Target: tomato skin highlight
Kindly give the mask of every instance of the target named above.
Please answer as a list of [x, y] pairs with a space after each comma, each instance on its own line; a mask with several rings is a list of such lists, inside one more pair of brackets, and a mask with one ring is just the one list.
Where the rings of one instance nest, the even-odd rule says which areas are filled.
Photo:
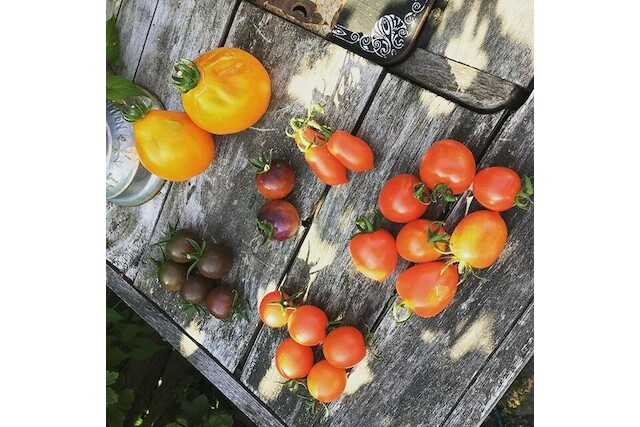
[[290, 315], [294, 310], [294, 306], [290, 309], [283, 309], [278, 305], [270, 305], [269, 303], [282, 301], [288, 299], [289, 295], [276, 290], [265, 295], [261, 301], [259, 307], [259, 315], [263, 323], [267, 326], [273, 328], [278, 328], [287, 324]]
[[349, 243], [349, 251], [353, 262], [357, 270], [370, 279], [381, 282], [385, 280], [396, 268], [398, 257], [395, 240], [389, 231], [381, 229], [371, 232], [363, 232], [358, 234], [351, 239]]
[[474, 179], [476, 166], [475, 160], [472, 153], [465, 145], [458, 141], [449, 139], [437, 141], [428, 148], [421, 161], [420, 168], [420, 179], [432, 190], [439, 184], [444, 184], [448, 185], [454, 195], [460, 194], [467, 190]]
[[318, 345], [325, 339], [326, 331], [329, 321], [324, 311], [317, 307], [312, 305], [300, 305], [289, 317], [288, 324], [288, 331], [291, 338], [301, 345], [310, 346]]
[[295, 182], [295, 173], [291, 167], [285, 162], [282, 160], [273, 160], [271, 163], [268, 171], [256, 174], [256, 186], [261, 195], [268, 199], [272, 200], [281, 199], [285, 197], [293, 190]]
[[307, 377], [307, 386], [310, 393], [318, 401], [326, 403], [335, 400], [342, 395], [346, 387], [347, 380], [346, 371], [343, 369], [335, 367], [326, 360], [322, 360], [314, 365], [311, 369]]
[[487, 210], [480, 210], [472, 213], [464, 217], [456, 227], [451, 235], [450, 245], [450, 249], [456, 259], [474, 268], [486, 268], [496, 261], [505, 245], [508, 233], [506, 224], [499, 213]]
[[141, 119], [133, 123], [136, 150], [143, 166], [150, 172], [168, 181], [185, 181], [205, 171], [213, 161], [216, 149], [213, 135], [197, 127], [185, 113], [162, 110], [151, 110]]
[[418, 219], [427, 211], [428, 205], [424, 204], [417, 200], [414, 196], [415, 187], [421, 183], [418, 178], [410, 174], [401, 174], [392, 178], [383, 186], [378, 199], [378, 206], [382, 214], [391, 221], [399, 223], [406, 223]]
[[364, 338], [361, 332], [356, 328], [352, 326], [340, 326], [328, 333], [322, 345], [323, 354], [326, 360], [332, 365], [338, 368], [348, 369], [356, 365], [363, 360], [366, 354], [366, 346]]
[[199, 127], [213, 134], [222, 135], [240, 132], [255, 124], [267, 110], [271, 95], [271, 81], [267, 71], [257, 58], [246, 51], [231, 47], [219, 47], [204, 53], [193, 61], [200, 72], [200, 77], [196, 86], [182, 95], [182, 102], [185, 111]]
[[456, 294], [459, 277], [456, 266], [449, 266], [443, 271], [445, 264], [444, 262], [434, 261], [432, 262], [418, 264], [406, 270], [398, 276], [396, 284], [396, 289], [399, 295], [406, 303], [409, 308], [417, 315], [421, 317], [433, 317], [439, 314], [450, 304]]
[[520, 191], [522, 186], [520, 177], [515, 171], [506, 167], [496, 166], [486, 168], [479, 171], [476, 175], [473, 181], [473, 195], [480, 204], [486, 208], [493, 211], [500, 212], [507, 210], [515, 205], [516, 198]]
[[299, 344], [289, 337], [279, 345], [276, 351], [275, 358], [275, 364], [278, 371], [285, 379], [300, 379], [306, 377], [313, 366], [314, 362], [312, 347], [306, 346]]
[[336, 130], [331, 135], [327, 143], [328, 150], [337, 159], [349, 170], [357, 172], [363, 172], [374, 168], [374, 155], [372, 149], [364, 140], [345, 131], [341, 130]]
[[[396, 240], [398, 254], [404, 259], [410, 262], [417, 263], [423, 263], [437, 260], [441, 255], [432, 244], [427, 242], [428, 236], [427, 229], [435, 232], [439, 227], [438, 234], [445, 234], [444, 229], [434, 222], [424, 219], [417, 219], [406, 224], [398, 233]], [[437, 244], [440, 250], [445, 251], [446, 247], [442, 244]]]
[[322, 146], [315, 146], [308, 148], [305, 152], [305, 159], [318, 179], [328, 185], [338, 185], [348, 183], [347, 170], [343, 164], [335, 157], [331, 153], [326, 145]]

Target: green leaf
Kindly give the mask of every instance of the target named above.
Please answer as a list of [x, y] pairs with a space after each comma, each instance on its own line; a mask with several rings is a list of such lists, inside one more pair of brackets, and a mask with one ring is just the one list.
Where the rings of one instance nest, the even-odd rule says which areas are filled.
[[106, 98], [112, 101], [123, 100], [130, 97], [137, 96], [148, 96], [138, 85], [123, 77], [115, 75], [110, 75], [106, 77]]
[[213, 413], [208, 415], [203, 418], [204, 424], [205, 427], [233, 427], [233, 418], [231, 413], [227, 411], [219, 410], [215, 410]]
[[191, 402], [183, 402], [181, 406], [182, 413], [190, 420], [194, 420], [196, 421], [202, 419], [205, 415], [211, 411], [211, 406], [209, 401], [204, 394], [200, 394]]
[[118, 58], [119, 54], [119, 40], [117, 32], [116, 23], [116, 17], [112, 16], [106, 23], [106, 61], [108, 62], [113, 61]]
[[134, 343], [134, 347], [131, 352], [131, 356], [133, 360], [144, 360], [149, 358], [159, 350], [161, 347], [154, 342], [147, 338], [138, 338]]
[[106, 401], [107, 407], [114, 405], [118, 402], [119, 398], [118, 394], [110, 387], [106, 387]]
[[119, 376], [119, 373], [117, 372], [107, 370], [106, 373], [106, 386], [108, 386], [113, 385]]
[[121, 391], [120, 392], [118, 398], [118, 402], [117, 406], [124, 411], [131, 409], [135, 397], [134, 392], [130, 387]]
[[113, 347], [111, 348], [107, 348], [106, 361], [106, 368], [113, 368], [123, 361], [130, 357], [130, 355], [121, 349], [117, 347]]
[[123, 343], [126, 344], [130, 343], [143, 329], [141, 326], [134, 324], [125, 324], [121, 329], [120, 333], [120, 337]]
[[121, 315], [114, 309], [110, 307], [107, 307], [106, 314], [106, 320], [107, 324], [119, 322], [125, 318]]
[[133, 427], [137, 427], [141, 425], [144, 421], [142, 417], [140, 415], [137, 420], [136, 420], [133, 425], [135, 426]]
[[107, 424], [108, 427], [122, 427], [124, 422], [124, 416], [123, 412], [119, 409], [115, 407], [108, 407], [106, 412]]

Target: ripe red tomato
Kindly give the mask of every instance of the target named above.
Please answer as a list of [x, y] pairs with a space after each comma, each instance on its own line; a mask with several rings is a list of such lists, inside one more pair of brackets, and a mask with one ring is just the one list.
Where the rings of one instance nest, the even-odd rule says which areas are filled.
[[205, 171], [213, 161], [215, 153], [215, 143], [212, 135], [196, 126], [185, 113], [161, 110], [151, 110], [142, 118], [134, 122], [133, 127], [136, 150], [143, 166], [152, 173], [166, 180], [173, 181], [183, 181], [191, 178]]
[[400, 256], [409, 262], [418, 263], [423, 263], [437, 260], [442, 254], [436, 250], [436, 246], [441, 252], [446, 251], [446, 241], [448, 236], [441, 224], [437, 222], [433, 222], [426, 219], [419, 219], [407, 223], [399, 232], [396, 239], [397, 250]]
[[291, 379], [299, 379], [307, 376], [313, 365], [314, 360], [312, 347], [306, 346], [299, 344], [289, 337], [278, 346], [275, 355], [275, 364], [278, 371], [284, 378]]
[[360, 138], [342, 130], [336, 130], [331, 135], [328, 141], [327, 146], [330, 153], [334, 156], [349, 170], [357, 172], [362, 172], [368, 170], [373, 169], [374, 165], [374, 155], [370, 146]]
[[454, 266], [449, 266], [443, 271], [445, 264], [444, 262], [435, 261], [431, 262], [418, 264], [408, 269], [399, 275], [396, 284], [396, 289], [399, 295], [407, 306], [416, 314], [421, 317], [431, 317], [435, 316], [444, 310], [453, 299], [456, 292], [459, 278], [458, 272]]
[[391, 221], [401, 223], [409, 222], [419, 218], [427, 211], [428, 205], [428, 192], [418, 178], [410, 174], [401, 174], [392, 178], [383, 186], [378, 199], [378, 206], [382, 214]]
[[261, 207], [258, 213], [257, 224], [259, 230], [262, 234], [265, 242], [269, 240], [283, 241], [295, 235], [300, 225], [300, 218], [297, 209], [290, 203], [284, 200], [270, 200]]
[[[522, 187], [520, 176], [514, 171], [506, 167], [497, 166], [485, 168], [479, 171], [476, 175], [473, 181], [473, 194], [477, 201], [486, 208], [493, 211], [501, 212], [507, 210], [515, 205], [526, 201], [533, 192], [531, 188], [531, 194], [521, 191]], [[517, 200], [520, 198], [524, 200]]]
[[255, 180], [257, 189], [265, 198], [273, 200], [285, 198], [293, 189], [295, 182], [295, 172], [285, 160], [277, 159], [273, 160], [270, 151], [268, 154], [264, 154], [259, 158], [250, 160], [250, 163], [257, 168]]
[[326, 360], [322, 360], [314, 365], [311, 369], [307, 377], [307, 387], [312, 397], [321, 402], [329, 402], [335, 400], [342, 395], [346, 387], [347, 379], [346, 370], [333, 366]]
[[496, 261], [505, 245], [508, 233], [506, 225], [499, 213], [486, 210], [481, 210], [470, 214], [464, 217], [455, 228], [451, 236], [450, 243], [450, 250], [453, 254], [456, 260], [462, 265], [462, 270], [466, 266], [477, 268], [486, 268]]
[[317, 307], [312, 305], [301, 305], [294, 312], [290, 314], [288, 322], [288, 331], [290, 336], [298, 343], [302, 345], [311, 346], [319, 344], [325, 339], [326, 331], [329, 321], [324, 311]]
[[453, 140], [440, 140], [431, 145], [425, 153], [421, 161], [420, 168], [420, 179], [433, 191], [438, 184], [445, 184], [454, 195], [460, 194], [467, 190], [471, 184], [475, 175], [476, 164], [473, 155], [469, 149], [460, 142]]
[[347, 369], [354, 366], [364, 359], [366, 352], [366, 345], [363, 335], [357, 328], [350, 326], [340, 326], [328, 333], [322, 346], [324, 357], [330, 364], [338, 368]]
[[286, 325], [291, 313], [295, 310], [295, 306], [287, 294], [276, 290], [265, 295], [261, 301], [259, 307], [259, 316], [264, 324], [272, 328], [278, 328]]
[[395, 241], [391, 233], [384, 229], [379, 229], [374, 231], [371, 222], [365, 218], [361, 218], [356, 222], [361, 232], [353, 237], [349, 243], [349, 251], [353, 262], [357, 270], [368, 278], [378, 281], [383, 281], [393, 272], [397, 264], [398, 256]]
[[328, 185], [340, 185], [348, 182], [347, 174], [345, 166], [335, 157], [331, 153], [326, 145], [321, 146], [312, 146], [305, 151], [305, 159], [318, 179]]
[[269, 74], [259, 60], [246, 51], [231, 47], [219, 47], [204, 53], [193, 61], [181, 60], [174, 66], [173, 82], [182, 93], [182, 101], [185, 112], [199, 127], [217, 135], [235, 133], [246, 129], [256, 123], [266, 111], [271, 97], [271, 84]]

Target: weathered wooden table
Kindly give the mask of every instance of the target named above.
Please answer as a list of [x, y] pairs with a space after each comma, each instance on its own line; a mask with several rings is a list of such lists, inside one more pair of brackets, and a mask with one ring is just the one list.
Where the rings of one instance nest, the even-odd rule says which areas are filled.
[[[479, 166], [508, 165], [521, 174], [533, 175], [533, 57], [530, 1], [451, 0], [431, 24], [429, 37], [410, 62], [387, 70], [323, 39], [322, 26], [306, 29], [244, 0], [107, 0], [107, 16], [116, 13], [126, 76], [157, 94], [167, 109], [181, 110], [180, 97], [170, 84], [170, 70], [175, 59], [190, 58], [219, 45], [237, 46], [254, 54], [270, 72], [274, 92], [268, 111], [256, 125], [240, 134], [216, 137], [217, 151], [213, 165], [204, 173], [186, 182], [167, 184], [153, 200], [135, 209], [107, 204], [107, 284], [195, 366], [257, 425], [424, 426], [474, 426], [479, 425], [533, 353], [533, 211], [511, 210], [503, 214], [510, 233], [506, 247], [496, 264], [481, 273], [488, 282], [471, 279], [464, 283], [445, 312], [433, 319], [412, 318], [400, 326], [394, 322], [385, 304], [394, 293], [396, 276], [410, 265], [401, 260], [395, 273], [381, 285], [365, 278], [352, 268], [347, 247], [356, 217], [372, 211], [383, 182], [401, 172], [417, 173], [421, 156], [433, 141], [450, 137], [464, 142], [473, 151]], [[351, 372], [345, 396], [329, 405], [329, 414], [311, 414], [307, 406], [279, 384], [280, 378], [272, 362], [276, 346], [284, 339], [287, 331], [264, 328], [256, 312], [261, 296], [281, 285], [290, 291], [309, 288], [308, 302], [324, 308], [331, 319], [343, 314], [345, 323], [359, 327], [372, 324], [376, 337], [374, 348], [383, 358], [368, 357]], [[150, 243], [160, 240], [170, 223], [192, 228], [208, 239], [233, 247], [237, 262], [225, 280], [248, 301], [249, 322], [238, 318], [229, 324], [201, 314], [187, 315], [180, 308], [178, 295], [160, 289], [148, 258], [159, 253]], [[303, 114], [308, 102], [325, 100], [327, 115], [335, 126], [354, 132], [373, 146], [377, 167], [368, 173], [350, 174], [350, 184], [329, 188], [316, 179], [284, 131], [290, 116]], [[299, 209], [304, 225], [288, 242], [262, 245], [253, 220], [264, 201], [254, 188], [252, 168], [246, 160], [272, 148], [291, 162], [297, 173], [296, 188], [288, 198]], [[430, 208], [425, 217], [445, 220], [450, 229], [464, 215], [464, 196], [449, 210]], [[525, 102], [514, 111], [496, 107], [496, 94], [524, 93]], [[433, 92], [398, 76], [423, 75], [431, 69]], [[386, 222], [385, 226], [395, 234], [401, 226]]]

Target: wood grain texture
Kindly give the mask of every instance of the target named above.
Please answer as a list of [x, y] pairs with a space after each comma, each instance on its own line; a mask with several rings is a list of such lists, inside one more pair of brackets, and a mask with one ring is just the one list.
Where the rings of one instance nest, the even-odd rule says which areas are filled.
[[[117, 73], [130, 79], [134, 79], [152, 21], [156, 8], [158, 4], [158, 0], [124, 0], [119, 9], [116, 23], [120, 41], [120, 56], [126, 66]], [[153, 91], [153, 87], [146, 87], [149, 89]]]
[[122, 0], [107, 0], [106, 3], [106, 19], [110, 19], [112, 16], [117, 15], [120, 7], [122, 3]]
[[407, 79], [447, 99], [460, 104], [475, 111], [483, 113], [492, 113], [504, 109], [513, 109], [519, 107], [524, 100], [525, 92], [521, 87], [495, 76], [425, 50], [418, 47], [406, 60], [395, 66], [390, 67], [389, 71]]
[[534, 345], [534, 307], [532, 303], [485, 365], [466, 391], [447, 420], [442, 427], [474, 426], [480, 426], [515, 379], [533, 355]]
[[[302, 155], [284, 132], [291, 116], [303, 114], [309, 101], [324, 99], [329, 108], [338, 110], [336, 125], [347, 130], [353, 128], [382, 69], [252, 4], [241, 3], [228, 36], [227, 44], [245, 49], [257, 57], [270, 73], [272, 84], [272, 99], [265, 116], [252, 128], [239, 134], [216, 137], [217, 151], [213, 165], [204, 173], [188, 181], [174, 184], [159, 219], [152, 241], [160, 240], [170, 224], [193, 229], [210, 242], [217, 241], [233, 249], [236, 263], [228, 276], [222, 280], [237, 290], [248, 302], [249, 323], [240, 319], [226, 324], [210, 316], [186, 317], [179, 306], [179, 296], [160, 289], [151, 265], [144, 264], [134, 284], [168, 313], [228, 369], [233, 371], [244, 354], [258, 324], [257, 303], [268, 289], [274, 289], [279, 282], [304, 233], [302, 226], [296, 236], [283, 243], [272, 242], [263, 245], [255, 224], [256, 213], [266, 201], [255, 189], [255, 170], [247, 160], [274, 147], [276, 156], [289, 160], [297, 174], [296, 187], [287, 199], [297, 207], [303, 219], [312, 216], [316, 204], [326, 187], [313, 176]], [[149, 248], [144, 257], [160, 255], [157, 248]]]
[[112, 290], [161, 335], [164, 340], [170, 344], [178, 351], [255, 424], [261, 426], [283, 426], [282, 422], [275, 417], [260, 401], [239, 384], [237, 380], [204, 349], [190, 338], [186, 333], [150, 301], [130, 284], [116, 271], [107, 264], [106, 271], [106, 284]]
[[[432, 52], [489, 73], [524, 87], [528, 86], [533, 77], [534, 69], [533, 59], [534, 55], [533, 38], [533, 0], [450, 0], [444, 9], [435, 28], [427, 27], [421, 38], [428, 38], [427, 43], [420, 43], [419, 45]], [[461, 79], [468, 80], [468, 75], [462, 75]]]
[[[489, 142], [489, 137], [502, 114], [482, 115], [458, 106], [393, 75], [387, 74], [357, 134], [373, 147], [376, 158], [376, 169], [355, 175], [349, 185], [331, 189], [311, 227], [284, 282], [284, 288], [293, 292], [310, 288], [307, 302], [323, 308], [331, 319], [343, 314], [345, 324], [365, 329], [365, 324], [373, 326], [388, 300], [395, 291], [395, 279], [400, 272], [409, 265], [401, 259], [395, 272], [382, 283], [375, 282], [358, 273], [352, 264], [348, 250], [348, 241], [355, 232], [355, 221], [359, 215], [369, 214], [376, 205], [380, 189], [387, 180], [400, 173], [417, 173], [422, 155], [435, 140], [450, 137], [463, 141], [478, 158]], [[290, 425], [306, 425], [309, 412], [288, 392], [273, 382], [279, 378], [271, 363], [276, 349], [286, 333], [263, 328], [250, 354], [241, 377], [242, 381], [261, 398], [265, 400]], [[402, 225], [383, 220], [380, 224], [395, 235]], [[442, 217], [442, 210], [428, 209], [426, 217], [437, 218]], [[332, 422], [336, 423], [347, 414], [332, 415]], [[379, 386], [371, 384], [373, 391]], [[342, 399], [348, 401], [352, 396]], [[365, 365], [362, 370], [368, 371]]]
[[[452, 303], [444, 312], [432, 319], [423, 319], [415, 316], [402, 324], [396, 324], [387, 311], [375, 333], [377, 338], [373, 346], [383, 357], [379, 360], [371, 360], [351, 373], [364, 385], [351, 394], [340, 399], [332, 405], [330, 417], [322, 417], [317, 425], [426, 426], [441, 426], [455, 409], [458, 400], [469, 405], [479, 405], [477, 401], [462, 399], [472, 382], [532, 302], [533, 296], [533, 210], [511, 209], [502, 214], [510, 234], [505, 247], [496, 263], [478, 273], [486, 282], [471, 278], [461, 285]], [[533, 169], [533, 99], [531, 98], [506, 124], [499, 136], [492, 144], [480, 164], [510, 166], [524, 175]], [[464, 214], [465, 202], [462, 198], [445, 221], [451, 229]], [[485, 382], [486, 392], [492, 395], [502, 386], [498, 375], [495, 382]], [[503, 366], [505, 375], [522, 367], [507, 367], [506, 362]]]

